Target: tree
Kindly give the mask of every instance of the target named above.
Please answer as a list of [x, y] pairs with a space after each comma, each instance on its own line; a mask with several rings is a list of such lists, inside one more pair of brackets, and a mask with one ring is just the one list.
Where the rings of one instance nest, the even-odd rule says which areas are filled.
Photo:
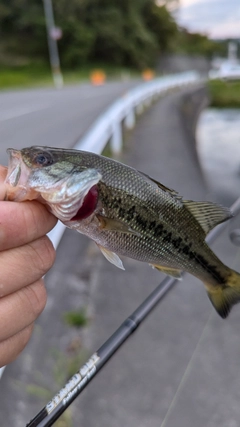
[[169, 49], [171, 45], [173, 40], [177, 37], [178, 33], [178, 29], [177, 25], [172, 16], [168, 11], [165, 5], [158, 5], [154, 2], [148, 1], [144, 9], [144, 17], [146, 25], [151, 31], [154, 35], [157, 41], [159, 50], [161, 52], [165, 52]]
[[[62, 28], [63, 36], [58, 42], [62, 67], [69, 68], [79, 66], [85, 63], [108, 63], [122, 66], [126, 65], [141, 69], [149, 66], [153, 66], [161, 54], [167, 51], [174, 45], [179, 49], [188, 51], [201, 50], [205, 55], [210, 55], [214, 47], [207, 38], [199, 35], [191, 35], [187, 32], [179, 31], [173, 17], [168, 10], [177, 0], [68, 0], [52, 0], [56, 25]], [[22, 55], [34, 61], [39, 60], [48, 63], [48, 52], [45, 19], [42, 0], [0, 0], [1, 49], [13, 55]]]
[[176, 43], [176, 47], [175, 47], [178, 52], [183, 52], [192, 55], [201, 55], [211, 59], [215, 55], [225, 56], [227, 51], [226, 46], [226, 42], [217, 41], [211, 40], [205, 35], [197, 33], [190, 33], [184, 28], [179, 30], [179, 34]]

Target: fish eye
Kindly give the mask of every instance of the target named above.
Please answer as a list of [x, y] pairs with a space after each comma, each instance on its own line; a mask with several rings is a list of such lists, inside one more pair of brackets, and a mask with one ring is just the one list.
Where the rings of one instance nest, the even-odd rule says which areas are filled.
[[53, 163], [53, 159], [50, 153], [40, 153], [36, 155], [34, 159], [34, 163], [38, 165], [45, 166], [51, 165]]

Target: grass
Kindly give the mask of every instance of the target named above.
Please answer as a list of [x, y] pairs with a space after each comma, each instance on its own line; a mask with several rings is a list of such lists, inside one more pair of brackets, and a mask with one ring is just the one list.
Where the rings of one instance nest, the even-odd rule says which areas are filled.
[[29, 395], [37, 397], [39, 399], [50, 400], [50, 399], [52, 396], [52, 392], [44, 387], [39, 386], [34, 384], [27, 384], [26, 387], [26, 391]]
[[240, 108], [240, 81], [228, 81], [216, 80], [212, 80], [208, 82], [208, 86], [210, 94], [210, 106], [220, 108]]
[[15, 67], [7, 67], [5, 66], [0, 68], [0, 89], [23, 88], [28, 87], [41, 86], [52, 85], [52, 79], [50, 71], [48, 67], [43, 65], [39, 65], [35, 64], [36, 65], [30, 65]]
[[[4, 66], [0, 66], [0, 89], [9, 89], [24, 88], [48, 86], [53, 86], [53, 81], [50, 67], [46, 64], [40, 63], [32, 63], [25, 65], [12, 67]], [[105, 72], [107, 79], [122, 79], [122, 80], [134, 77], [139, 77], [140, 73], [133, 70], [101, 64], [90, 64], [74, 70], [62, 70], [63, 78], [65, 84], [76, 84], [85, 81], [89, 81], [91, 72], [96, 69], [101, 69]]]
[[[79, 346], [70, 352], [71, 354], [60, 351], [56, 349], [52, 349], [51, 353], [51, 358], [54, 358], [54, 363], [52, 375], [53, 385], [53, 389], [48, 389], [50, 388], [43, 385], [29, 384], [26, 385], [26, 391], [29, 396], [35, 397], [39, 404], [45, 405], [47, 401], [51, 399], [54, 393], [54, 388], [57, 389], [64, 386], [62, 385], [78, 371], [80, 367], [89, 357], [89, 353], [84, 349]], [[72, 412], [72, 407], [69, 407], [54, 424], [57, 427], [73, 427]], [[43, 380], [42, 373], [41, 376], [37, 381], [40, 382]]]
[[80, 309], [82, 310], [70, 311], [65, 313], [64, 316], [65, 323], [69, 325], [70, 326], [81, 327], [86, 326], [89, 320], [86, 314], [86, 310], [84, 309]]

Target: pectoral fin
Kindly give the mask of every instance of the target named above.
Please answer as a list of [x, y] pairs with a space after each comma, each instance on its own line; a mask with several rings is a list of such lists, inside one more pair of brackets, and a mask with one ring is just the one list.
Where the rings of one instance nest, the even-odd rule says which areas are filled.
[[167, 275], [169, 275], [175, 278], [180, 280], [182, 279], [181, 274], [181, 270], [171, 268], [163, 266], [162, 266], [155, 264], [150, 264], [152, 267], [157, 269]]
[[116, 231], [124, 233], [137, 235], [139, 237], [140, 235], [141, 234], [132, 229], [126, 224], [123, 222], [119, 220], [108, 218], [103, 216], [99, 214], [96, 215], [100, 223], [100, 227], [103, 229], [111, 231]]
[[113, 252], [108, 250], [102, 246], [98, 244], [97, 245], [106, 259], [111, 263], [115, 265], [117, 267], [123, 270], [125, 270], [125, 269], [121, 260], [117, 254]]

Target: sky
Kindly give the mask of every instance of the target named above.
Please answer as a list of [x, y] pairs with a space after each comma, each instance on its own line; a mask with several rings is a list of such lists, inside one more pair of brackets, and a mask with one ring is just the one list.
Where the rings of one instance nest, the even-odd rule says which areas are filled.
[[176, 18], [179, 24], [191, 31], [201, 32], [206, 34], [212, 38], [240, 38], [240, 0], [180, 0], [180, 6], [176, 14]]

